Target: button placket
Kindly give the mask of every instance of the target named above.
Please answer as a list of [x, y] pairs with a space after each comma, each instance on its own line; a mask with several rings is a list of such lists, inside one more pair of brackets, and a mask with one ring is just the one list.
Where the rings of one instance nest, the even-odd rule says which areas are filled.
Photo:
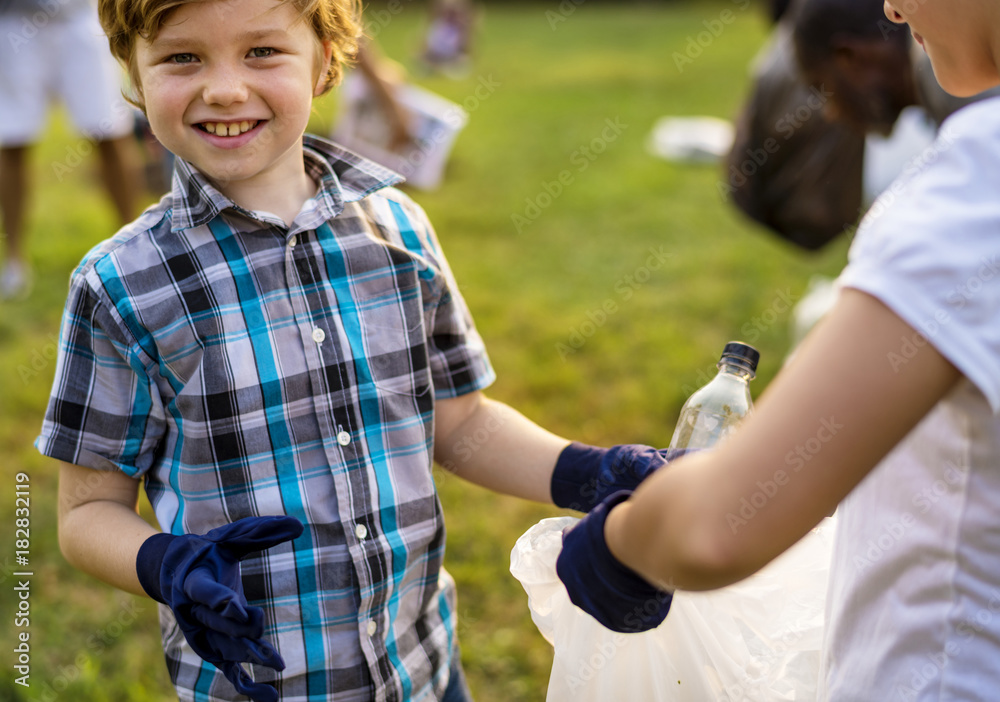
[[[318, 324], [297, 274], [295, 259], [308, 259], [310, 255], [309, 232], [303, 232], [301, 238], [297, 233], [291, 234], [285, 239], [285, 259], [288, 267], [289, 285], [294, 313], [300, 325], [301, 334], [306, 346], [306, 364], [309, 370], [315, 390], [313, 397], [317, 413], [321, 420], [321, 430], [328, 443], [326, 448], [327, 458], [331, 466], [340, 466], [351, 458], [350, 446], [355, 438], [343, 425], [337, 424], [330, 413], [332, 408], [324, 401], [327, 389], [323, 377], [325, 365], [336, 365], [332, 360], [340, 356], [335, 337], [328, 337], [328, 332]], [[345, 489], [339, 485], [337, 489]]]

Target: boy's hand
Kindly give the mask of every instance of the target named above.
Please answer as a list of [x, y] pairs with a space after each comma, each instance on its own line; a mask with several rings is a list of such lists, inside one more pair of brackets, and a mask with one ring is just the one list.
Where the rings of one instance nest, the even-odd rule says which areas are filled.
[[588, 512], [613, 493], [623, 490], [633, 490], [652, 473], [688, 452], [690, 449], [657, 449], [641, 445], [620, 445], [607, 449], [574, 442], [565, 448], [560, 455], [552, 475], [551, 494], [554, 504], [560, 507]]
[[277, 691], [271, 686], [254, 682], [240, 664], [247, 661], [281, 670], [285, 667], [284, 661], [271, 645], [263, 640], [264, 614], [262, 608], [249, 606], [243, 592], [239, 562], [249, 554], [298, 537], [304, 526], [294, 517], [274, 516], [269, 517], [248, 517], [212, 530], [203, 535], [184, 535], [156, 534], [143, 543], [137, 556], [136, 571], [144, 589], [152, 598], [169, 606], [192, 649], [206, 661], [217, 666], [241, 693], [258, 702], [277, 702]]
[[656, 628], [667, 616], [672, 600], [671, 592], [655, 587], [617, 560], [609, 550], [604, 537], [605, 520], [613, 507], [629, 498], [631, 493], [623, 491], [613, 495], [598, 505], [572, 528], [564, 532], [562, 549], [556, 563], [557, 574], [566, 587], [571, 601], [607, 628], [620, 633], [637, 633]]

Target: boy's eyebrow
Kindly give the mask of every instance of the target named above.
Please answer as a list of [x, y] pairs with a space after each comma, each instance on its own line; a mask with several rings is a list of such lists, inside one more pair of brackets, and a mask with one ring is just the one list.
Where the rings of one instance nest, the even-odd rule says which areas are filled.
[[194, 43], [193, 39], [187, 37], [167, 38], [160, 34], [149, 44], [157, 49], [168, 50], [178, 48], [184, 48], [189, 47]]
[[288, 35], [287, 30], [277, 27], [268, 28], [242, 32], [236, 36], [236, 40], [247, 41], [255, 41], [273, 37], [276, 35]]
[[[287, 36], [288, 32], [284, 29], [277, 27], [268, 28], [245, 31], [238, 34], [235, 39], [241, 42], [253, 42], [278, 36]], [[184, 36], [173, 37], [165, 36], [161, 33], [153, 42], [156, 47], [162, 49], [186, 48], [198, 43], [198, 39], [192, 37]]]

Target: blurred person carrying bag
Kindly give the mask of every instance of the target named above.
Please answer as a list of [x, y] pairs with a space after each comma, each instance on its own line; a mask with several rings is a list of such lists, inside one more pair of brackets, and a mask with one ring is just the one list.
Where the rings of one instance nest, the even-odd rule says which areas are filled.
[[[833, 93], [824, 86], [812, 87], [802, 78], [793, 40], [794, 24], [789, 20], [777, 24], [770, 45], [762, 51], [755, 68], [752, 93], [738, 120], [734, 142], [725, 164], [725, 175], [719, 186], [721, 195], [730, 199], [743, 213], [785, 239], [808, 250], [817, 250], [855, 223], [873, 198], [917, 155], [933, 141], [933, 133], [950, 114], [976, 101], [999, 94], [997, 87], [970, 98], [956, 98], [945, 93], [938, 84], [926, 53], [914, 44], [909, 49], [914, 92], [909, 98], [925, 116], [910, 118], [910, 132], [895, 129], [889, 138], [866, 134], [859, 128], [828, 120], [823, 114], [828, 102], [834, 101]], [[894, 153], [885, 148], [892, 141]]]
[[829, 97], [823, 90], [807, 86], [799, 76], [790, 26], [779, 23], [769, 48], [762, 55], [756, 68], [753, 92], [737, 122], [734, 144], [725, 163], [725, 172], [719, 193], [727, 197], [745, 214], [790, 242], [809, 250], [818, 250], [857, 221], [862, 204], [863, 162], [865, 136], [843, 125], [832, 123], [823, 117], [823, 109]]

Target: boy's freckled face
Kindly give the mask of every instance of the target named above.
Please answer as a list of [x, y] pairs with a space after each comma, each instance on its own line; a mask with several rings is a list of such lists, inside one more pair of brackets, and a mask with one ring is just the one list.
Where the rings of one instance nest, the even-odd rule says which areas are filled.
[[136, 62], [147, 113], [153, 131], [166, 148], [194, 165], [228, 195], [232, 189], [293, 183], [304, 176], [301, 144], [314, 97], [322, 80], [317, 38], [309, 23], [300, 20], [292, 4], [271, 0], [211, 0], [182, 5], [170, 15], [153, 41], [137, 41]]

